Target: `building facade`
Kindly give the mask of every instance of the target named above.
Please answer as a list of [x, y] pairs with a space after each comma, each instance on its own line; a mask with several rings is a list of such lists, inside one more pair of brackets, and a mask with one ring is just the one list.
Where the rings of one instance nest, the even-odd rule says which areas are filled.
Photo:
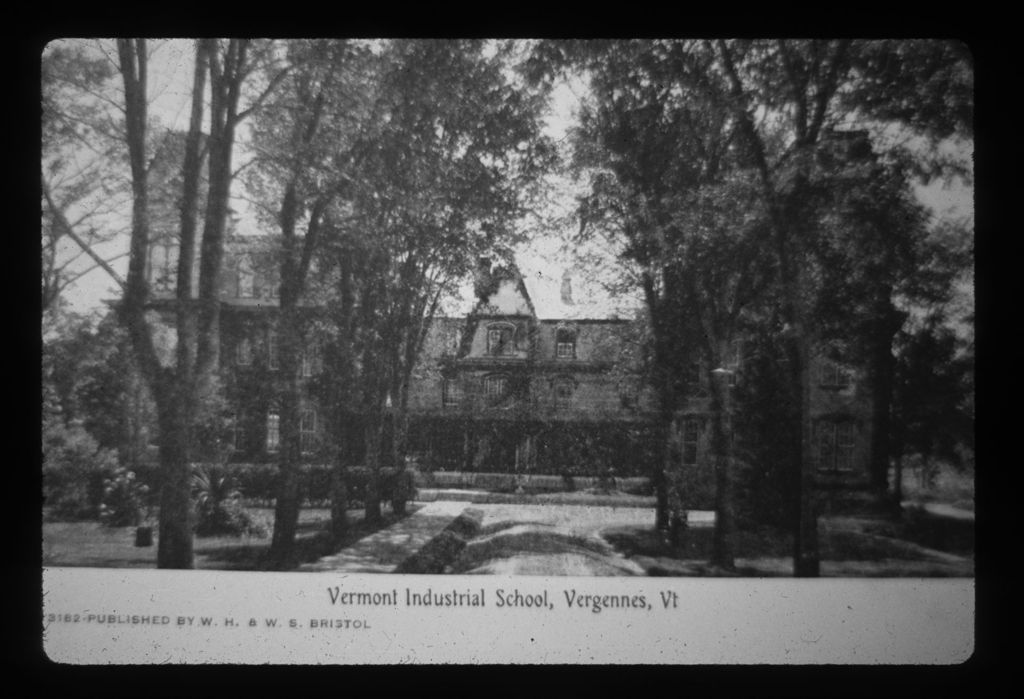
[[[572, 299], [571, 279], [565, 278], [555, 304], [547, 295], [539, 313], [528, 281], [516, 269], [486, 266], [477, 282], [477, 302], [464, 317], [440, 317], [433, 320], [409, 385], [405, 452], [421, 469], [556, 475], [649, 475], [665, 456], [658, 436], [656, 393], [643, 376], [640, 328], [638, 321], [591, 313]], [[278, 269], [272, 239], [234, 236], [228, 243], [222, 279], [220, 366], [231, 459], [246, 462], [275, 460], [280, 440], [279, 398], [283, 384], [278, 361]], [[812, 397], [815, 452], [821, 484], [862, 485], [867, 483], [872, 403], [861, 372], [822, 355], [812, 365]], [[710, 477], [710, 395], [703, 383], [707, 369], [694, 362], [688, 396], [674, 419], [674, 441], [682, 470]], [[314, 390], [305, 390], [300, 420], [302, 451], [309, 462], [326, 461], [331, 432], [353, 433], [343, 425], [330, 425]], [[173, 238], [154, 240], [148, 271], [156, 310], [171, 319], [177, 256]], [[332, 378], [324, 374], [322, 342], [312, 329], [302, 340], [301, 381], [308, 387]], [[731, 384], [744, 381], [744, 350], [739, 342], [728, 369]], [[313, 329], [320, 310], [310, 305], [303, 307]]]

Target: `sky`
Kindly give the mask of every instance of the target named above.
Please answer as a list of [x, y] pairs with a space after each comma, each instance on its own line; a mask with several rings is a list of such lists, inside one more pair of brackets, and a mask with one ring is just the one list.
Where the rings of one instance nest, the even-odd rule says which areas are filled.
[[[190, 40], [168, 40], [154, 46], [150, 64], [150, 113], [163, 127], [184, 131], [188, 124], [194, 48]], [[519, 251], [517, 261], [524, 276], [529, 279], [540, 293], [557, 293], [565, 269], [572, 269], [577, 280], [578, 298], [601, 293], [599, 289], [586, 283], [569, 247], [561, 240], [563, 231], [531, 230], [531, 243]], [[973, 218], [973, 187], [936, 181], [928, 185], [915, 187], [918, 198], [931, 209], [936, 220], [947, 218]], [[87, 313], [103, 307], [103, 302], [119, 295], [116, 285], [104, 271], [98, 269], [84, 276], [64, 294], [72, 311]], [[546, 133], [554, 139], [565, 141], [567, 128], [573, 123], [582, 87], [579, 83], [558, 85], [552, 95], [550, 115], [546, 118]], [[258, 230], [258, 224], [244, 199], [235, 197], [231, 206], [239, 213], [239, 230]], [[127, 234], [97, 251], [111, 258], [127, 249]], [[243, 126], [239, 133], [240, 147], [236, 150], [235, 167], [245, 160], [244, 143], [246, 133]], [[111, 263], [117, 272], [124, 275], [127, 269], [127, 258], [122, 256]], [[65, 253], [74, 255], [78, 250], [72, 241], [66, 241]], [[570, 187], [566, 187], [566, 200], [558, 204], [563, 207], [572, 206]], [[618, 305], [620, 310], [632, 304], [626, 300]]]

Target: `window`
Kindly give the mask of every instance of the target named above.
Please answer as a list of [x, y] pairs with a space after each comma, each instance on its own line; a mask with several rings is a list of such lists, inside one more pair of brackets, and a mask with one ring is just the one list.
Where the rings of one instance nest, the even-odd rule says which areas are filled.
[[280, 417], [276, 408], [271, 408], [267, 415], [266, 430], [266, 450], [269, 452], [275, 452], [279, 449], [280, 441]]
[[853, 422], [848, 420], [822, 421], [815, 424], [815, 436], [816, 452], [818, 469], [828, 471], [849, 471], [853, 469], [856, 440], [856, 431]]
[[729, 371], [728, 378], [728, 385], [735, 388], [737, 381], [737, 376], [741, 368], [742, 362], [742, 341], [736, 339], [730, 345], [725, 368]]
[[849, 370], [838, 362], [831, 360], [823, 360], [820, 364], [819, 382], [821, 386], [832, 388], [844, 388], [849, 386], [851, 379], [851, 375]]
[[497, 356], [506, 356], [514, 354], [514, 326], [503, 324], [501, 325], [493, 325], [488, 328], [487, 341], [487, 354]]
[[278, 298], [280, 294], [280, 287], [277, 272], [270, 263], [270, 260], [262, 260], [261, 265], [262, 269], [255, 275], [254, 290], [254, 296], [266, 298]]
[[320, 372], [321, 366], [319, 344], [316, 342], [311, 342], [308, 346], [303, 349], [301, 357], [301, 376], [305, 378], [309, 378]]
[[555, 380], [553, 387], [554, 399], [555, 408], [564, 409], [570, 407], [575, 389], [575, 383], [571, 378], [566, 377]]
[[508, 394], [508, 377], [504, 375], [493, 375], [485, 378], [484, 386], [485, 388], [485, 394], [489, 402], [495, 402], [500, 400]]
[[235, 451], [243, 451], [246, 449], [245, 438], [245, 416], [243, 411], [235, 411], [232, 417], [231, 423], [232, 431], [232, 449]]
[[573, 331], [566, 329], [558, 329], [556, 332], [556, 358], [563, 359], [574, 359], [576, 356], [576, 335]]
[[305, 409], [300, 412], [300, 448], [303, 453], [308, 453], [314, 451], [317, 445], [317, 412], [313, 409]]
[[270, 370], [277, 370], [279, 367], [279, 349], [278, 336], [276, 331], [270, 329], [267, 336], [267, 365]]
[[456, 407], [461, 403], [462, 397], [462, 391], [457, 379], [444, 379], [442, 385], [442, 402], [444, 407]]
[[639, 386], [637, 381], [631, 380], [625, 380], [619, 384], [619, 395], [621, 408], [637, 408], [639, 400]]
[[693, 418], [686, 418], [683, 424], [682, 445], [682, 463], [685, 465], [697, 465], [699, 433], [699, 424], [697, 419]]
[[252, 364], [253, 352], [251, 341], [246, 336], [238, 340], [236, 347], [236, 363], [240, 366], [248, 366]]
[[237, 296], [240, 298], [253, 298], [255, 294], [255, 271], [251, 260], [248, 256], [244, 256], [239, 260], [237, 270]]
[[688, 392], [693, 396], [701, 397], [707, 395], [705, 380], [702, 370], [702, 365], [700, 361], [688, 363], [686, 371], [686, 387]]

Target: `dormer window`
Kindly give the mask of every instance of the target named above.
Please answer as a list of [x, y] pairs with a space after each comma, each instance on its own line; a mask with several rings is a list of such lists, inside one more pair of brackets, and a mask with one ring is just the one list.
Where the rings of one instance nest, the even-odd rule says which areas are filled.
[[514, 326], [507, 324], [495, 324], [488, 327], [487, 336], [487, 354], [494, 356], [509, 356], [514, 354]]
[[174, 290], [176, 280], [178, 257], [178, 246], [176, 242], [170, 241], [164, 241], [154, 245], [151, 259], [152, 263], [151, 273], [154, 290], [158, 292], [168, 292]]
[[556, 358], [561, 359], [576, 359], [576, 335], [574, 331], [567, 329], [558, 329], [556, 332]]
[[833, 360], [823, 360], [820, 365], [819, 378], [819, 382], [822, 387], [842, 389], [848, 387], [851, 382], [851, 373], [847, 368], [838, 362]]

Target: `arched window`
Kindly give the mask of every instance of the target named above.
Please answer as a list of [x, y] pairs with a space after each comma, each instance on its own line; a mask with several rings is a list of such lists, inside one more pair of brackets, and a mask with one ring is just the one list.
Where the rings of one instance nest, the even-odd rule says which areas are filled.
[[513, 355], [515, 350], [514, 341], [515, 328], [512, 324], [506, 323], [495, 323], [488, 326], [487, 337], [487, 354], [494, 356], [504, 356]]
[[266, 448], [267, 452], [274, 452], [278, 451], [280, 444], [280, 416], [277, 407], [271, 407], [268, 411], [266, 425]]
[[576, 359], [576, 332], [567, 328], [560, 328], [556, 330], [556, 358], [561, 359]]

